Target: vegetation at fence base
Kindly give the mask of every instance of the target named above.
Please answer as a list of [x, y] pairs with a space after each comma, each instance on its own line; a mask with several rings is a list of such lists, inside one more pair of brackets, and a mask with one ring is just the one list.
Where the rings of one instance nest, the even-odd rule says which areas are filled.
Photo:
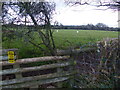
[[97, 56], [98, 54], [98, 58], [97, 58], [99, 61], [98, 65], [93, 68], [94, 67], [91, 67], [92, 71], [90, 71], [86, 72], [84, 68], [83, 70], [87, 73], [79, 73], [75, 79], [75, 86], [73, 87], [86, 88], [113, 88], [118, 87], [118, 78], [115, 78], [115, 76], [119, 76], [119, 74], [120, 70], [118, 66], [119, 66], [119, 63], [117, 63], [120, 57], [119, 58], [118, 51], [118, 39], [115, 40], [105, 39], [103, 41], [99, 42], [98, 47], [99, 50]]
[[111, 79], [109, 80], [105, 80], [107, 79], [100, 78], [96, 80], [94, 80], [94, 77], [90, 75], [83, 75], [85, 74], [81, 75], [80, 76], [76, 78], [75, 85], [74, 87], [79, 88], [114, 88], [115, 86], [115, 81]]

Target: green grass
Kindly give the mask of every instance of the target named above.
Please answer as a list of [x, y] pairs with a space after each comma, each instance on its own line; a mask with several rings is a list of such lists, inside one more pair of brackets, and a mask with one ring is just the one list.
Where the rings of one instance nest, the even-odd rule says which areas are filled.
[[[62, 48], [62, 47], [64, 48], [72, 45], [73, 46], [78, 46], [88, 43], [94, 43], [94, 42], [102, 40], [103, 38], [107, 38], [107, 37], [111, 38], [115, 38], [118, 37], [118, 32], [106, 31], [89, 30], [58, 30], [58, 33], [57, 30], [55, 30], [54, 33], [54, 37], [56, 45], [58, 48]], [[79, 31], [79, 33], [76, 32]]]
[[[55, 29], [53, 34], [56, 46], [59, 49], [64, 49], [72, 46], [76, 47], [80, 47], [82, 45], [89, 43], [94, 43], [94, 42], [102, 40], [103, 38], [107, 38], [107, 37], [111, 38], [115, 38], [118, 37], [118, 32], [106, 31], [89, 30], [79, 30], [79, 33], [77, 33], [77, 30], [58, 30], [58, 33], [57, 30], [56, 31]], [[19, 50], [19, 58], [26, 58], [30, 57], [28, 58], [33, 57], [44, 56], [44, 54], [37, 48], [27, 42], [24, 41], [23, 38], [17, 38], [15, 39], [10, 41], [6, 41], [2, 43], [3, 48], [18, 48]], [[33, 35], [35, 36], [36, 40], [33, 41], [38, 42], [42, 41], [38, 38], [37, 34]]]

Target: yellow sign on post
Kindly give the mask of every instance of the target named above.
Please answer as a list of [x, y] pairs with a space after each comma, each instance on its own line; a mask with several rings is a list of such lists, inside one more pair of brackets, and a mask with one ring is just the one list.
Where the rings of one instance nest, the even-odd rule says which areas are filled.
[[11, 63], [15, 63], [14, 52], [15, 51], [8, 51], [8, 62]]

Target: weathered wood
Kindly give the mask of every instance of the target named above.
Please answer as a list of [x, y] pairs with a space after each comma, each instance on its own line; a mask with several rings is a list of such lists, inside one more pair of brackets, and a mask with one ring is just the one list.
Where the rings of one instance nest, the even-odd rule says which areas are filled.
[[[59, 67], [57, 69], [57, 73], [62, 73], [63, 71], [63, 69]], [[62, 87], [62, 83], [60, 82], [57, 83], [57, 88], [61, 88]], [[61, 63], [60, 59], [59, 61], [58, 59], [57, 63]]]
[[[73, 62], [69, 61], [65, 61], [66, 59], [70, 59], [70, 56], [49, 56], [43, 57], [31, 58], [21, 59], [17, 59], [15, 63], [10, 63], [7, 61], [5, 61], [6, 58], [6, 60], [8, 59], [7, 54], [8, 51], [14, 51], [15, 53], [15, 58], [17, 58], [18, 49], [7, 49], [5, 50], [6, 49], [0, 51], [0, 52], [2, 56], [0, 56], [0, 63], [2, 66], [7, 65], [13, 65], [13, 69], [8, 69], [0, 71], [0, 76], [8, 74], [15, 74], [16, 76], [16, 78], [11, 80], [5, 80], [0, 82], [0, 87], [5, 88], [22, 88], [26, 87], [33, 88], [37, 88], [38, 86], [39, 85], [51, 83], [57, 82], [57, 83], [62, 81], [70, 79], [76, 72], [73, 71], [75, 70], [67, 71], [62, 71], [62, 67], [68, 66], [72, 65], [73, 67]], [[22, 72], [27, 72], [41, 70], [47, 69], [51, 69], [52, 68], [57, 68], [57, 73], [48, 74], [36, 76], [28, 77], [22, 77]], [[35, 62], [42, 62], [45, 61], [57, 61], [57, 63], [45, 65], [30, 67], [22, 68], [21, 69], [20, 64], [23, 64]], [[63, 84], [59, 83], [59, 88], [63, 86], [61, 85]], [[74, 52], [74, 50], [70, 52], [70, 54]], [[68, 53], [67, 55], [69, 55]]]
[[0, 81], [0, 86], [5, 85], [15, 84], [18, 83], [22, 83], [31, 81], [43, 79], [47, 79], [51, 78], [62, 77], [72, 75], [78, 72], [72, 71], [74, 72], [65, 71], [61, 73], [54, 73], [42, 75], [29, 77], [24, 77], [20, 79], [16, 79], [8, 80]]
[[30, 85], [29, 90], [34, 90], [34, 89], [38, 90], [39, 86], [37, 85], [33, 85], [35, 86], [31, 86]]
[[70, 59], [69, 58], [69, 56], [47, 56], [45, 57], [40, 57], [34, 58], [20, 59], [15, 61], [17, 62], [13, 63], [9, 63], [8, 61], [0, 62], [0, 64], [5, 65], [9, 65], [18, 64], [22, 64], [34, 62], [47, 61], [60, 60]]
[[[16, 73], [15, 76], [17, 78], [22, 78], [22, 73], [18, 72], [20, 73]], [[13, 65], [14, 70], [16, 68], [20, 68], [20, 65], [18, 64], [14, 64], [16, 65]]]
[[[72, 76], [72, 77], [69, 81], [70, 86], [69, 84], [70, 87], [69, 88], [73, 87], [70, 85], [74, 85], [74, 78], [73, 80], [74, 76]], [[74, 68], [74, 64], [73, 66], [69, 66], [69, 71], [73, 72], [71, 71], [75, 70], [76, 72], [75, 66]], [[71, 54], [71, 57], [70, 62], [73, 63], [74, 63], [73, 56]]]
[[19, 84], [12, 85], [6, 86], [2, 86], [2, 88], [19, 88], [28, 87], [36, 85], [40, 85], [45, 84], [58, 82], [66, 80], [70, 78], [71, 77], [61, 77], [57, 78], [51, 79], [42, 80], [32, 81], [34, 82], [30, 81], [32, 82], [27, 82]]
[[[0, 61], [7, 61], [8, 63], [7, 59], [8, 61], [8, 56], [0, 56]], [[15, 60], [17, 56], [15, 54], [14, 58]]]
[[9, 69], [0, 71], [0, 75], [10, 74], [17, 73], [25, 72], [30, 71], [40, 70], [47, 69], [55, 68], [67, 66], [73, 64], [70, 62], [61, 62], [63, 63], [58, 63], [46, 65], [39, 66], [33, 67], [23, 68]]
[[18, 49], [14, 48], [12, 49], [4, 49], [0, 50], [0, 56], [5, 55], [7, 55], [7, 52], [10, 51], [14, 51], [16, 56], [16, 51], [18, 51]]
[[82, 48], [84, 49], [79, 49], [67, 50], [61, 50], [57, 51], [57, 55], [68, 55], [77, 53], [81, 53], [85, 52], [94, 51], [97, 49], [95, 48]]

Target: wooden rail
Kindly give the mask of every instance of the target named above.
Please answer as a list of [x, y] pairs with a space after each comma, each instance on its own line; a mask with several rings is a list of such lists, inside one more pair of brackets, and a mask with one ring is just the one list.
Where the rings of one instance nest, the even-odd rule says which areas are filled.
[[78, 49], [66, 50], [59, 50], [57, 51], [57, 55], [66, 55], [74, 54], [78, 53], [76, 54], [80, 53], [92, 51], [96, 51], [96, 47], [92, 48], [88, 48]]
[[[74, 66], [74, 62], [75, 61], [71, 60], [70, 56], [49, 56], [43, 57], [31, 58], [21, 59], [17, 59], [17, 51], [19, 50], [15, 49], [7, 49], [3, 50], [0, 50], [1, 55], [3, 55], [0, 57], [7, 57], [7, 52], [9, 51], [13, 51], [15, 52], [15, 56], [17, 60], [16, 59], [15, 63], [9, 63], [7, 59], [9, 58], [2, 58], [0, 61], [0, 65], [2, 65], [2, 67], [12, 65], [13, 67], [13, 68], [1, 70], [0, 72], [0, 76], [6, 76], [6, 77], [11, 74], [14, 74], [15, 76], [15, 78], [11, 79], [7, 79], [7, 78], [1, 81], [0, 82], [0, 87], [3, 88], [22, 88], [27, 87], [31, 88], [35, 86], [37, 88], [40, 86], [38, 85], [53, 83], [58, 83], [58, 87], [61, 87], [61, 83], [60, 82], [71, 79], [71, 77], [73, 77], [77, 72], [75, 70], [71, 70], [70, 72], [70, 69], [66, 70], [63, 69], [63, 67], [65, 68], [66, 66], [70, 68]], [[42, 75], [40, 74], [36, 76], [29, 76], [25, 77], [24, 78], [23, 73], [26, 73], [32, 71], [34, 74], [34, 71], [38, 71], [39, 72], [40, 70], [53, 69], [53, 68], [58, 70], [55, 71], [57, 72], [50, 72], [46, 74], [42, 74]], [[19, 65], [25, 64], [28, 64], [31, 63], [35, 66], [23, 67]], [[47, 64], [44, 65], [36, 66], [35, 62], [36, 63], [40, 63], [43, 62]], [[50, 62], [48, 61], [53, 62], [50, 64], [46, 63], [46, 62]]]
[[49, 61], [62, 60], [68, 59], [70, 57], [68, 56], [47, 56], [45, 57], [41, 57], [33, 58], [19, 59], [15, 62], [17, 63], [9, 63], [8, 61], [0, 62], [0, 64], [5, 65], [10, 65], [19, 64], [23, 64], [27, 63], [36, 62]]

